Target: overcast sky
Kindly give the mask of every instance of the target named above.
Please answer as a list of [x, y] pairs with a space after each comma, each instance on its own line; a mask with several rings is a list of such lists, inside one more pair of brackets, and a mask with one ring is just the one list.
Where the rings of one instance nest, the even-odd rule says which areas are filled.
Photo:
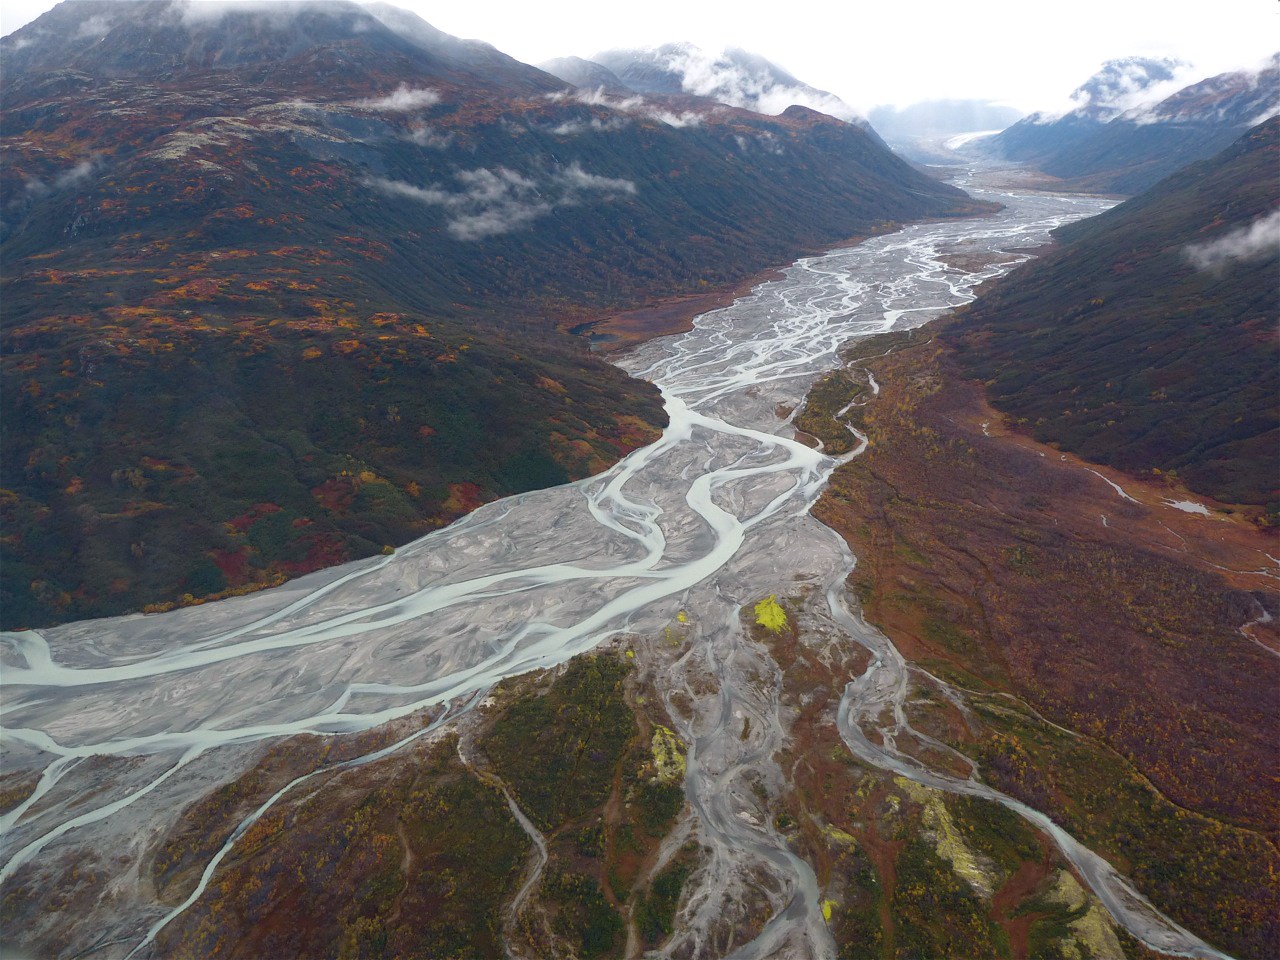
[[[1135, 55], [1171, 56], [1196, 64], [1193, 80], [1240, 66], [1255, 65], [1280, 46], [1280, 4], [1272, 0], [1084, 0], [1055, 4], [1008, 0], [816, 0], [800, 3], [759, 3], [746, 0], [640, 0], [603, 2], [582, 0], [393, 0], [450, 34], [481, 39], [528, 63], [566, 55], [589, 56], [602, 49], [686, 40], [705, 47], [738, 46], [764, 55], [811, 85], [830, 90], [863, 111], [883, 102], [904, 105], [927, 98], [987, 98], [1028, 110], [1055, 108], [1107, 58]], [[55, 4], [49, 0], [0, 0], [0, 31], [8, 34]]]

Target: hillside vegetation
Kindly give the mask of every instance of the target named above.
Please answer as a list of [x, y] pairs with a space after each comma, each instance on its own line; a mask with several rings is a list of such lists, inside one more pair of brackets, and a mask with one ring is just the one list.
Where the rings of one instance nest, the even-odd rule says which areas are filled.
[[1276, 283], [1280, 246], [1264, 224], [1280, 200], [1275, 171], [1280, 160], [1280, 119], [1274, 119], [1247, 134], [1221, 154], [1171, 176], [1147, 192], [1098, 217], [1057, 230], [1058, 248], [991, 285], [945, 334], [966, 374], [987, 382], [992, 403], [1022, 423], [1036, 439], [1053, 442], [1088, 459], [1138, 473], [1173, 474], [1193, 490], [1227, 503], [1276, 507], [1276, 452], [1280, 445], [1280, 356], [1278, 352]]
[[[1164, 485], [1127, 481], [1128, 501], [1073, 457], [1062, 460], [998, 425], [977, 384], [963, 380], [952, 351], [923, 331], [916, 345], [867, 362], [882, 392], [853, 415], [870, 440], [868, 451], [836, 471], [814, 514], [846, 537], [859, 561], [850, 579], [866, 614], [921, 671], [912, 676], [927, 691], [910, 708], [915, 729], [951, 744], [977, 761], [984, 780], [1048, 814], [1123, 871], [1162, 911], [1234, 956], [1271, 957], [1278, 950], [1279, 859], [1273, 842], [1278, 800], [1269, 773], [1280, 677], [1270, 621], [1280, 610], [1265, 554], [1275, 554], [1275, 534], [1241, 521], [1190, 516], [1160, 503]], [[963, 690], [973, 710], [959, 712], [927, 682], [931, 674]], [[886, 344], [863, 344], [860, 353], [882, 353]]]

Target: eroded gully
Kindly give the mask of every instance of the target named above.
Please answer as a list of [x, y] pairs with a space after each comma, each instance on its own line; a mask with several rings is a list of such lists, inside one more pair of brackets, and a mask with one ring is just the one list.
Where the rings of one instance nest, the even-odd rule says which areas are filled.
[[872, 665], [847, 686], [839, 717], [841, 736], [859, 759], [930, 786], [995, 798], [1048, 831], [1120, 923], [1165, 953], [1222, 956], [1156, 912], [1113, 870], [1042, 816], [980, 783], [933, 771], [895, 748], [895, 738], [909, 733], [902, 706], [907, 690], [906, 666], [891, 642], [859, 620], [844, 591], [853, 560], [842, 540], [808, 515], [837, 461], [798, 442], [778, 410], [798, 406], [813, 379], [837, 364], [837, 351], [859, 337], [918, 324], [970, 298], [974, 285], [1017, 264], [1058, 225], [1106, 209], [1098, 199], [968, 188], [1007, 207], [992, 218], [920, 225], [799, 262], [730, 307], [704, 315], [689, 334], [648, 343], [621, 360], [627, 370], [661, 388], [671, 422], [660, 439], [589, 481], [496, 502], [390, 555], [310, 575], [272, 591], [155, 616], [115, 618], [2, 636], [4, 769], [43, 771], [33, 796], [0, 819], [0, 882], [56, 890], [66, 854], [111, 872], [110, 894], [74, 917], [57, 917], [80, 948], [102, 947], [97, 956], [150, 956], [165, 925], [197, 900], [240, 834], [312, 773], [286, 786], [250, 816], [208, 864], [194, 893], [177, 908], [158, 905], [143, 873], [147, 850], [191, 801], [248, 769], [265, 745], [296, 733], [352, 735], [432, 708], [433, 722], [347, 764], [364, 764], [447, 725], [502, 678], [557, 664], [619, 635], [658, 636], [685, 613], [688, 652], [663, 669], [664, 695], [682, 692], [695, 704], [690, 717], [671, 710], [688, 748], [686, 787], [696, 835], [708, 852], [666, 953], [683, 956], [834, 956], [813, 871], [758, 814], [754, 792], [781, 789], [782, 775], [772, 757], [788, 736], [776, 666], [762, 647], [743, 641], [740, 609], [764, 596], [810, 586], [811, 616], [837, 643], [869, 649]]

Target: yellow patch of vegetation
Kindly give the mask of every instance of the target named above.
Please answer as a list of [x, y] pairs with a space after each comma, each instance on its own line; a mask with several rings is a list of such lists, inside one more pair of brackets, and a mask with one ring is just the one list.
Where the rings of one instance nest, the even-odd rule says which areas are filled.
[[658, 773], [658, 779], [665, 783], [678, 783], [682, 781], [686, 771], [685, 746], [678, 736], [670, 729], [660, 725], [655, 725], [651, 747]]
[[788, 625], [788, 619], [785, 611], [778, 603], [774, 594], [755, 604], [754, 610], [756, 623], [774, 633], [779, 633]]
[[989, 866], [963, 839], [939, 792], [919, 785], [902, 777], [896, 777], [895, 782], [911, 800], [923, 806], [921, 821], [926, 833], [934, 842], [937, 855], [950, 863], [954, 872], [962, 878], [982, 897], [991, 898], [996, 886], [996, 878]]
[[[1071, 923], [1068, 927], [1080, 943], [1065, 941], [1060, 944], [1064, 956], [1075, 958], [1120, 956], [1124, 953], [1107, 914], [1097, 902], [1093, 901], [1084, 915]], [[1061, 904], [1073, 911], [1079, 910], [1090, 899], [1072, 874], [1066, 870], [1059, 870], [1054, 878], [1054, 884], [1046, 896], [1050, 901]]]
[[852, 847], [856, 846], [857, 842], [856, 838], [850, 834], [832, 825], [828, 825], [823, 828], [823, 833], [827, 838], [845, 846]]
[[833, 909], [838, 905], [837, 901], [826, 899], [822, 901], [822, 910], [824, 921], [829, 923], [832, 918]]

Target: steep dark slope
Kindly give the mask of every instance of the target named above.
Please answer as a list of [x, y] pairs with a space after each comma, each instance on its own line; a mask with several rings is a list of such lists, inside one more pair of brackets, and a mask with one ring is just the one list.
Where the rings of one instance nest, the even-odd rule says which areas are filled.
[[1132, 471], [1173, 473], [1194, 490], [1229, 503], [1274, 504], [1276, 500], [1280, 381], [1277, 347], [1278, 189], [1275, 174], [1280, 156], [1280, 119], [1273, 119], [1246, 134], [1220, 155], [1187, 168], [1102, 216], [1059, 230], [1060, 248], [1007, 276], [980, 297], [947, 335], [969, 373], [988, 382], [993, 403], [1023, 422], [1037, 439], [1053, 441], [1090, 459]]
[[10, 627], [97, 615], [253, 587], [403, 542], [495, 496], [588, 475], [652, 436], [664, 420], [655, 390], [592, 358], [555, 327], [596, 311], [739, 279], [800, 252], [895, 220], [973, 210], [965, 195], [919, 175], [855, 127], [805, 110], [772, 119], [690, 98], [600, 103], [480, 42], [456, 40], [403, 13], [339, 3], [231, 8], [142, 0], [134, 3], [69, 2], [0, 42], [7, 72], [3, 98], [3, 395], [4, 624]]

